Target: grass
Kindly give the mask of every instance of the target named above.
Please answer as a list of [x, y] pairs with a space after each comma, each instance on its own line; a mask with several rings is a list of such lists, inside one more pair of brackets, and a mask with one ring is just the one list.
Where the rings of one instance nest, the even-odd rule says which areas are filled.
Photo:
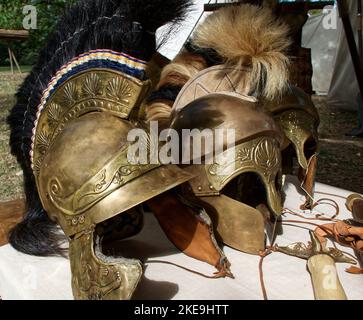
[[[0, 66], [0, 72], [2, 73], [6, 73], [11, 72], [11, 67], [9, 66]], [[26, 73], [30, 72], [32, 67], [31, 66], [27, 66], [21, 65], [20, 68], [22, 72], [22, 73]], [[17, 67], [14, 64], [14, 74], [19, 74]]]
[[6, 119], [12, 107], [15, 103], [15, 98], [14, 96], [19, 86], [22, 82], [26, 74], [17, 74], [13, 75], [8, 73], [0, 73], [0, 156], [0, 201], [5, 201], [19, 198], [23, 196], [23, 188], [22, 186], [23, 182], [21, 170], [14, 157], [10, 154], [9, 141], [9, 136], [10, 132], [7, 124], [6, 123]]
[[356, 112], [341, 110], [337, 110], [327, 105], [325, 97], [314, 97], [314, 101], [319, 111], [321, 122], [319, 129], [319, 136], [321, 140], [320, 144], [319, 161], [319, 166], [317, 174], [317, 180], [324, 183], [355, 192], [363, 193], [363, 138], [350, 138], [344, 135], [358, 126], [357, 116]]

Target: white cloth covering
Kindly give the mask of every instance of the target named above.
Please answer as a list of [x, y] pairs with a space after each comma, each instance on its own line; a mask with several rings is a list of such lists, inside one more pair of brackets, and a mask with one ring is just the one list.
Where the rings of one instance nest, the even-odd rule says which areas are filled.
[[[136, 299], [186, 299], [197, 300], [212, 299], [243, 300], [248, 299], [255, 300], [262, 299], [258, 269], [259, 257], [242, 253], [225, 246], [224, 251], [232, 265], [231, 269], [236, 279], [207, 279], [171, 265], [152, 263], [147, 266], [142, 280], [134, 297]], [[70, 266], [68, 260], [61, 258], [41, 258], [24, 255], [14, 250], [9, 244], [0, 248], [0, 294], [3, 299], [72, 299]], [[314, 299], [313, 291], [309, 274], [306, 267], [306, 261], [279, 253], [273, 253], [265, 259], [263, 266], [266, 287], [269, 299]], [[210, 275], [215, 271], [213, 267], [193, 259], [179, 252], [166, 238], [152, 214], [146, 214], [144, 230], [132, 239], [127, 240], [125, 255], [150, 261], [155, 260], [162, 260], [175, 263], [194, 270]], [[342, 284], [349, 299], [363, 299], [363, 275], [353, 275], [345, 272], [346, 264], [337, 264], [338, 273]], [[307, 230], [290, 226], [283, 226], [283, 234], [278, 236], [276, 243], [280, 245], [286, 245], [296, 242], [306, 242], [310, 239]], [[298, 193], [296, 180], [289, 176], [284, 186], [287, 196], [285, 206], [296, 211], [303, 202], [303, 196]], [[342, 196], [348, 196], [350, 192], [318, 183], [316, 187], [317, 191], [333, 193]], [[338, 218], [349, 218], [350, 214], [345, 207], [343, 198], [332, 198], [339, 204], [341, 212]], [[314, 210], [330, 214], [335, 211], [329, 206], [323, 205]], [[284, 219], [300, 219], [287, 214]], [[346, 252], [354, 253], [349, 248], [343, 248]], [[327, 197], [317, 194], [316, 199]], [[304, 214], [312, 216], [310, 212]]]

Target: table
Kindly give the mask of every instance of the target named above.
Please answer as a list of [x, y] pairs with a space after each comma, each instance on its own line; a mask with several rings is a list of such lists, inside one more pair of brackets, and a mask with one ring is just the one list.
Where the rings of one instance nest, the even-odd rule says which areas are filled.
[[11, 73], [14, 73], [14, 67], [13, 62], [14, 62], [19, 72], [21, 74], [21, 70], [18, 62], [14, 53], [12, 49], [12, 42], [18, 40], [24, 41], [28, 39], [29, 37], [29, 31], [25, 30], [14, 30], [0, 29], [0, 40], [4, 40], [6, 43], [8, 50], [9, 57], [11, 68]]
[[[161, 230], [152, 214], [148, 213], [145, 216], [145, 226], [142, 233], [124, 242], [129, 249], [126, 254], [146, 261], [147, 266], [142, 280], [133, 299], [174, 299], [203, 300], [207, 299], [218, 300], [262, 300], [262, 293], [259, 281], [258, 263], [261, 258], [239, 252], [228, 247], [223, 248], [232, 265], [231, 269], [236, 279], [207, 279], [172, 265], [156, 263], [147, 263], [153, 260], [161, 260], [171, 262], [210, 275], [215, 271], [213, 267], [189, 257], [180, 252], [170, 243]], [[4, 300], [9, 299], [44, 299], [48, 300], [61, 299], [69, 300], [73, 298], [71, 288], [71, 274], [68, 260], [63, 258], [43, 258], [28, 256], [15, 251], [10, 245], [0, 246], [0, 294]], [[293, 299], [306, 300], [314, 299], [310, 276], [306, 268], [306, 261], [279, 253], [274, 253], [265, 258], [263, 266], [266, 289], [269, 299], [289, 300]], [[349, 299], [356, 300], [363, 299], [363, 275], [354, 275], [346, 273], [347, 264], [337, 264], [339, 277]], [[302, 241], [306, 243], [310, 238], [307, 230], [291, 226], [283, 226], [283, 234], [278, 236], [276, 243], [280, 245], [285, 245]], [[303, 195], [298, 192], [298, 183], [295, 178], [288, 176], [284, 185], [286, 196], [285, 207], [296, 210], [304, 200]], [[352, 192], [317, 183], [316, 190], [320, 192], [327, 192], [345, 197]], [[341, 211], [339, 218], [349, 218], [350, 214], [344, 204], [344, 199], [336, 197], [332, 198], [339, 204]], [[327, 212], [332, 212], [332, 207], [323, 205], [315, 210]], [[293, 216], [287, 215], [283, 219], [300, 219]], [[317, 193], [316, 198], [326, 197]], [[352, 252], [349, 248], [343, 248], [348, 252]]]

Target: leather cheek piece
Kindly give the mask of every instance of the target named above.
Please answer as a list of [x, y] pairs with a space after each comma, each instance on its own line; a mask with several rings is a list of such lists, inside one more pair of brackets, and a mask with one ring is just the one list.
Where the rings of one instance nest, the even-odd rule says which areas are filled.
[[196, 211], [182, 203], [172, 192], [167, 192], [146, 202], [154, 214], [163, 230], [171, 242], [180, 250], [189, 256], [208, 263], [216, 267], [221, 272], [229, 272], [229, 262], [226, 263], [226, 258], [216, 242], [213, 233], [213, 228], [207, 215]]

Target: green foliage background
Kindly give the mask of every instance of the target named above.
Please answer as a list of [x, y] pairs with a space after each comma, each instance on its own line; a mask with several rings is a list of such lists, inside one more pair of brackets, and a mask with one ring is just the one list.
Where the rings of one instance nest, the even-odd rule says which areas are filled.
[[[26, 5], [32, 5], [36, 7], [37, 11], [37, 30], [29, 30], [30, 34], [30, 38], [24, 42], [13, 42], [13, 50], [20, 63], [24, 65], [31, 65], [35, 63], [37, 59], [38, 53], [45, 43], [48, 36], [51, 31], [66, 7], [77, 0], [0, 0], [0, 29], [12, 29], [19, 30], [23, 29], [22, 23], [25, 16], [23, 14], [23, 7]], [[9, 65], [9, 61], [8, 57], [7, 48], [0, 40], [0, 65]]]

